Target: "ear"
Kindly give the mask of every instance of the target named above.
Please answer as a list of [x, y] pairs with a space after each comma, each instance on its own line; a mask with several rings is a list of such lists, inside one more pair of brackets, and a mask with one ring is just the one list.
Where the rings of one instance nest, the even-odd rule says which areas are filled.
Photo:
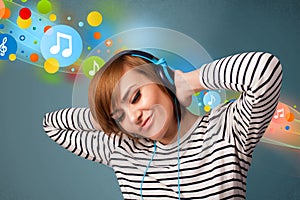
[[168, 67], [167, 66], [155, 65], [154, 69], [155, 69], [156, 74], [158, 75], [162, 82], [164, 86], [168, 88], [170, 90], [175, 94], [176, 94], [176, 90], [174, 82], [174, 71]]

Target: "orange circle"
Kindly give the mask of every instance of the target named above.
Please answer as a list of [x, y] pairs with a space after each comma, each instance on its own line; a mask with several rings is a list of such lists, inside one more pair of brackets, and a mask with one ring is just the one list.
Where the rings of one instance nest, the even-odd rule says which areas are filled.
[[288, 122], [292, 122], [294, 119], [295, 118], [293, 113], [289, 112], [290, 113], [287, 113], [285, 117], [286, 117], [286, 119]]
[[3, 13], [3, 16], [0, 18], [4, 19], [8, 19], [11, 15], [11, 13], [10, 9], [5, 7], [3, 11], [3, 8], [1, 9], [1, 13]]
[[105, 44], [107, 47], [111, 47], [113, 43], [113, 42], [111, 39], [107, 39], [105, 42]]
[[39, 58], [38, 54], [34, 53], [30, 55], [30, 60], [33, 62], [37, 62]]
[[48, 30], [52, 27], [50, 26], [45, 26], [44, 29], [44, 33], [48, 31], [46, 30]]
[[94, 32], [94, 37], [96, 40], [100, 39], [101, 35], [101, 33], [99, 32]]

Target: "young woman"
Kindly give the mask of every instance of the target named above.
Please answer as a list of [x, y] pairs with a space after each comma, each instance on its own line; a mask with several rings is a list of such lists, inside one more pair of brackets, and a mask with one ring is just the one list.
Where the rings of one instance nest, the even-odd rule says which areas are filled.
[[[268, 53], [258, 52], [249, 52], [226, 57], [204, 65], [197, 70], [187, 73], [175, 71], [175, 80], [176, 95], [181, 105], [176, 104], [176, 98], [172, 93], [170, 88], [164, 87], [150, 65], [148, 60], [133, 55], [123, 55], [108, 62], [95, 76], [91, 82], [89, 92], [89, 98], [90, 108], [70, 108], [48, 113], [44, 116], [43, 125], [46, 133], [56, 142], [73, 153], [87, 159], [107, 165], [113, 168], [116, 174], [124, 199], [246, 199], [246, 183], [247, 173], [251, 163], [253, 151], [269, 124], [278, 103], [282, 78], [282, 69], [279, 60], [274, 56]], [[241, 92], [240, 97], [235, 101], [222, 104], [204, 116], [196, 116], [189, 112], [183, 105], [187, 106], [191, 101], [191, 95], [205, 89], [213, 90], [220, 89], [227, 89]]]

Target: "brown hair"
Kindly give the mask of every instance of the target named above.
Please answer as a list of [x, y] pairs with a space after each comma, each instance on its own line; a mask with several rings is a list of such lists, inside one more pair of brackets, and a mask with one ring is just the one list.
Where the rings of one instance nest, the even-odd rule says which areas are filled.
[[[139, 57], [127, 55], [122, 55], [122, 56], [107, 62], [95, 75], [91, 81], [89, 87], [88, 97], [90, 109], [93, 117], [99, 124], [101, 128], [105, 133], [109, 135], [113, 133], [120, 135], [124, 132], [117, 124], [111, 116], [111, 110], [112, 96], [116, 86], [124, 73], [125, 66], [130, 68], [134, 68], [138, 67], [142, 65], [149, 64], [146, 68], [143, 68], [143, 72], [141, 69], [141, 73], [145, 73], [147, 76], [149, 78], [156, 83], [160, 83], [158, 85], [160, 89], [171, 97], [167, 90], [163, 85], [159, 78], [156, 74], [153, 67], [155, 65], [150, 63], [150, 62]], [[127, 135], [130, 137], [132, 136], [129, 134]]]

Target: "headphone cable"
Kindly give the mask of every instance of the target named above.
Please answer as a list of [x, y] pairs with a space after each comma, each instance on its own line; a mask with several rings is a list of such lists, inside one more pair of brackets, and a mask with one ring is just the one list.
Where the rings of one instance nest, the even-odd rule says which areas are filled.
[[156, 142], [155, 140], [154, 143], [154, 148], [152, 156], [149, 162], [148, 163], [148, 164], [142, 178], [140, 187], [140, 191], [141, 199], [144, 200], [142, 193], [142, 191], [144, 180], [150, 165], [151, 164], [156, 153], [156, 147], [157, 149]]

